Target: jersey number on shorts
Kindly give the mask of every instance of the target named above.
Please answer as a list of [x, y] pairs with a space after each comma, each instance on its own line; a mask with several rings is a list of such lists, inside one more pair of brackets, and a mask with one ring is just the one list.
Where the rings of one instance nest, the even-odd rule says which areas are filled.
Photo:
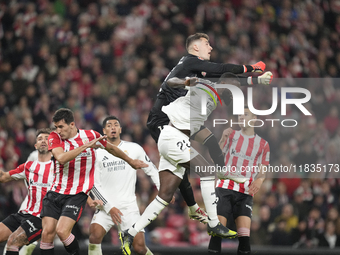
[[182, 141], [177, 142], [177, 148], [178, 146], [180, 150], [183, 151], [187, 148], [190, 148], [190, 143], [189, 143], [184, 140]]

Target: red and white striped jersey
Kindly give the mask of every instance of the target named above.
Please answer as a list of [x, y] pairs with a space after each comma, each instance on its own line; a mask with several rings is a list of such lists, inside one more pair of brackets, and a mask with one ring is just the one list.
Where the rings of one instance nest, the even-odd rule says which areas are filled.
[[251, 184], [258, 172], [258, 169], [253, 169], [260, 164], [265, 165], [269, 164], [270, 151], [268, 142], [262, 138], [255, 134], [254, 136], [247, 136], [241, 133], [241, 130], [237, 131], [234, 130], [228, 138], [225, 143], [222, 151], [225, 153], [225, 163], [226, 169], [231, 169], [233, 168], [237, 171], [243, 176], [246, 177], [246, 181], [242, 183], [239, 183], [229, 179], [218, 180], [217, 187], [219, 187], [236, 191], [246, 194], [249, 194], [249, 185]]
[[[87, 194], [92, 188], [94, 183], [94, 169], [96, 157], [95, 149], [91, 148], [88, 148], [81, 153], [74, 159], [63, 165], [61, 165], [57, 160], [55, 163], [55, 176], [51, 190], [61, 194], [74, 195], [83, 192]], [[83, 130], [79, 129], [77, 135], [73, 138], [62, 140], [60, 136], [55, 132], [51, 133], [48, 138], [49, 142], [49, 150], [59, 147], [62, 147], [65, 152], [73, 150], [101, 136], [98, 132], [91, 130]]]
[[41, 162], [37, 161], [27, 161], [26, 163], [22, 164], [13, 170], [9, 171], [9, 173], [13, 179], [17, 180], [22, 179], [26, 179], [28, 187], [28, 199], [27, 203], [22, 211], [33, 215], [39, 218], [42, 207], [44, 197], [51, 187], [53, 179], [54, 168], [54, 164], [52, 160], [45, 162]]

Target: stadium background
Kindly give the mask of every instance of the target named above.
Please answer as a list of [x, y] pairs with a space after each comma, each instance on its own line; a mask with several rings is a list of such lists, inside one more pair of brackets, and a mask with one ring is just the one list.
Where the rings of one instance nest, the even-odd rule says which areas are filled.
[[[233, 1], [129, 0], [72, 1], [68, 0], [19, 1], [0, 1], [0, 167], [7, 171], [26, 161], [34, 146], [36, 129], [50, 126], [52, 114], [60, 107], [68, 107], [74, 111], [77, 127], [101, 131], [101, 121], [109, 114], [120, 118], [124, 134], [122, 138], [140, 143], [154, 163], [158, 164], [158, 153], [157, 148], [145, 125], [148, 114], [162, 81], [181, 56], [186, 54], [185, 41], [187, 36], [196, 32], [208, 33], [213, 48], [211, 61], [242, 64], [264, 61], [276, 78], [324, 78], [325, 82], [313, 87], [312, 98], [308, 106], [313, 113], [313, 118], [303, 118], [296, 109], [291, 108], [289, 114], [301, 120], [299, 126], [290, 133], [278, 128], [258, 130], [259, 134], [269, 142], [272, 156], [278, 164], [327, 163], [340, 164], [340, 130], [339, 121], [340, 99], [340, 84], [334, 78], [339, 77], [340, 67], [340, 1], [330, 0], [300, 1], [296, 0], [271, 1], [251, 0]], [[254, 247], [284, 246], [296, 248], [314, 248], [328, 244], [324, 242], [326, 233], [337, 235], [336, 247], [340, 245], [339, 191], [340, 182], [337, 177], [308, 179], [297, 176], [289, 179], [279, 178], [266, 180], [261, 190], [255, 197], [251, 234], [251, 242]], [[168, 206], [146, 230], [147, 243], [159, 251], [167, 247], [203, 247], [199, 251], [205, 251], [209, 240], [205, 225], [188, 220], [185, 204], [178, 193], [175, 205]], [[0, 221], [17, 210], [27, 192], [23, 182], [0, 184]], [[142, 212], [153, 197], [155, 190], [150, 180], [138, 171], [137, 197]], [[93, 211], [87, 207], [75, 231], [85, 249], [87, 242], [89, 227]], [[119, 245], [117, 232], [114, 228], [105, 238], [104, 244]], [[191, 179], [197, 203], [203, 205], [197, 179]], [[260, 93], [258, 109], [268, 109], [268, 103]], [[237, 241], [225, 241], [223, 247], [237, 248]]]

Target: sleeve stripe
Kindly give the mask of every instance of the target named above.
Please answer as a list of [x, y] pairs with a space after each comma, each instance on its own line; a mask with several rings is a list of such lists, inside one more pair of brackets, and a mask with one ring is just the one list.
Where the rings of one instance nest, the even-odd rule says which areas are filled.
[[107, 204], [107, 201], [100, 193], [96, 188], [97, 187], [93, 186], [92, 191], [96, 197], [103, 201], [104, 205]]

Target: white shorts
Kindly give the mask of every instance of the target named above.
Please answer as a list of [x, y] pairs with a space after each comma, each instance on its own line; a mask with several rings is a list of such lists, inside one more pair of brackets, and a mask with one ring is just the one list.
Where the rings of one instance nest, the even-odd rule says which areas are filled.
[[185, 163], [191, 161], [189, 160], [195, 156], [191, 155], [198, 153], [190, 147], [190, 142], [189, 137], [177, 129], [171, 126], [165, 125], [161, 131], [158, 142], [158, 149], [160, 153], [159, 171], [169, 170], [178, 177], [182, 179], [185, 173], [185, 168], [179, 165], [181, 163]]
[[[121, 216], [121, 223], [117, 226], [119, 231], [123, 231], [128, 229], [137, 221], [140, 216], [140, 212], [138, 207], [136, 203], [134, 203], [129, 206], [121, 208], [117, 208], [122, 212], [123, 216]], [[96, 211], [92, 219], [91, 224], [95, 223], [101, 225], [105, 230], [107, 232], [115, 225], [111, 218], [110, 214], [108, 214], [103, 210], [96, 210]], [[144, 233], [144, 229], [140, 231]]]

